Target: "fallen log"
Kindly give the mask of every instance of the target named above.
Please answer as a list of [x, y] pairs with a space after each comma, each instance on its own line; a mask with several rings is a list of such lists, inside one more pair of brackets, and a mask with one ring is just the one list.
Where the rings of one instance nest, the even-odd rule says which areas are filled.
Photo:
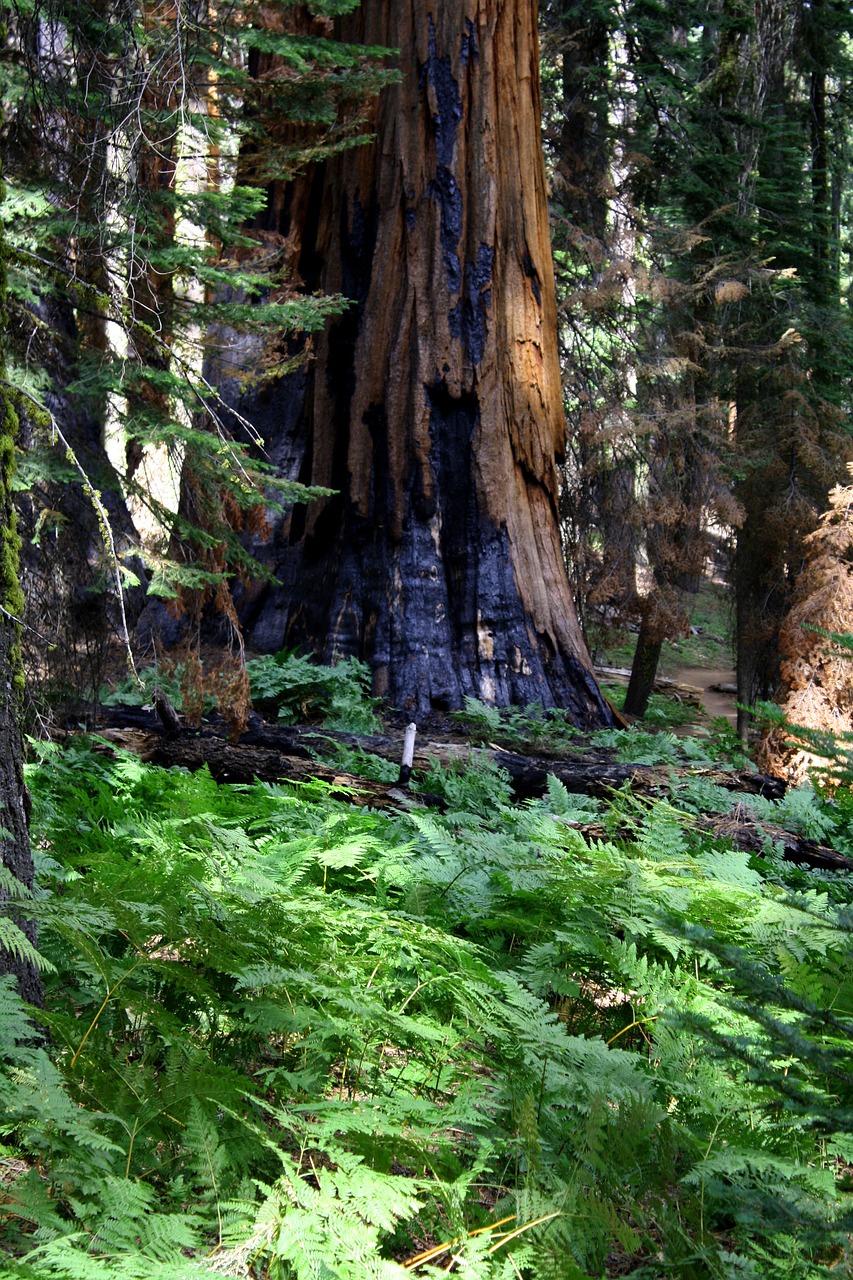
[[615, 762], [611, 759], [597, 758], [577, 761], [536, 759], [494, 750], [488, 754], [494, 763], [508, 772], [516, 795], [520, 798], [534, 797], [546, 793], [548, 775], [552, 774], [561, 781], [568, 791], [604, 798], [629, 781], [634, 789], [652, 795], [666, 795], [678, 779], [701, 777], [730, 791], [763, 796], [770, 799], [779, 799], [784, 795], [786, 783], [772, 776], [744, 771], [733, 772], [709, 767], [662, 765], [653, 766]]
[[272, 783], [308, 783], [319, 781], [330, 786], [343, 797], [357, 804], [375, 807], [399, 807], [407, 798], [405, 792], [398, 787], [376, 782], [320, 763], [309, 757], [286, 755], [278, 750], [242, 744], [232, 744], [216, 736], [183, 734], [179, 738], [164, 731], [135, 728], [127, 729], [107, 727], [99, 731], [99, 737], [138, 756], [145, 762], [163, 767], [181, 767], [194, 772], [206, 766], [217, 783], [250, 784], [257, 781]]
[[[737, 850], [766, 857], [768, 840], [781, 847], [783, 859], [815, 869], [835, 871], [853, 871], [853, 861], [830, 848], [794, 834], [766, 822], [750, 821], [735, 813], [717, 815], [690, 815], [689, 827], [704, 832], [716, 839], [724, 840]], [[578, 823], [573, 826], [587, 839], [600, 841], [629, 840], [634, 839], [634, 833], [628, 829], [613, 831], [598, 823]]]
[[[446, 766], [486, 760], [506, 771], [516, 797], [522, 799], [545, 795], [549, 773], [557, 777], [573, 793], [604, 797], [630, 780], [637, 790], [656, 795], [669, 793], [672, 781], [688, 777], [702, 777], [733, 792], [761, 795], [769, 799], [782, 799], [787, 783], [770, 775], [741, 770], [736, 771], [693, 765], [645, 765], [617, 762], [608, 751], [583, 744], [556, 757], [522, 755], [496, 746], [473, 747], [467, 742], [428, 741], [416, 746], [412, 765], [413, 773], [425, 772], [433, 761]], [[270, 752], [294, 760], [315, 761], [318, 755], [328, 754], [330, 742], [361, 750], [399, 764], [402, 758], [404, 735], [362, 735], [296, 726], [271, 725], [255, 716], [235, 747], [242, 753], [250, 749]], [[128, 715], [122, 719], [123, 708], [109, 708], [102, 717], [118, 729], [131, 724], [157, 736], [162, 730], [154, 713], [128, 707]], [[170, 735], [171, 749], [179, 752], [181, 743], [222, 742], [221, 736], [207, 725], [199, 734]], [[268, 773], [256, 775], [264, 781], [278, 780], [268, 775], [275, 762], [259, 755], [256, 762]], [[248, 762], [242, 776], [219, 780], [250, 781]], [[229, 763], [232, 770], [240, 769], [236, 756]], [[202, 749], [196, 745], [187, 749], [197, 753]]]
[[[309, 753], [333, 739], [376, 748], [375, 754], [399, 760], [403, 741], [379, 735], [369, 739], [284, 727], [257, 726], [236, 745], [209, 731], [176, 735], [149, 720], [144, 727], [102, 729], [101, 737], [163, 767], [181, 766], [192, 771], [207, 766], [215, 779], [222, 783], [289, 782], [305, 785], [317, 780], [333, 788], [338, 797], [359, 805], [396, 810], [430, 804], [444, 805], [439, 798], [404, 789], [398, 784], [380, 783], [317, 761]], [[689, 767], [631, 765], [612, 761], [602, 751], [588, 751], [586, 759], [541, 760], [492, 749], [467, 748], [455, 743], [429, 743], [414, 758], [414, 772], [425, 769], [432, 758], [445, 762], [488, 759], [507, 771], [517, 798], [539, 797], [547, 793], [548, 774], [558, 777], [571, 792], [603, 797], [630, 780], [634, 790], [650, 796], [671, 794], [672, 783], [680, 777], [703, 776], [731, 790], [780, 798], [785, 784], [766, 775]], [[853, 862], [832, 849], [751, 817], [740, 808], [728, 814], [694, 816], [689, 820], [693, 828], [729, 842], [737, 848], [763, 855], [768, 840], [780, 846], [785, 859], [821, 869], [853, 871]], [[603, 828], [593, 824], [579, 828], [591, 838], [614, 838]], [[275, 741], [279, 745], [260, 745], [258, 740]]]
[[[505, 750], [497, 746], [475, 747], [466, 742], [426, 741], [416, 747], [412, 765], [414, 772], [425, 772], [434, 760], [445, 766], [479, 760], [490, 761], [507, 772], [515, 794], [519, 799], [545, 794], [548, 774], [555, 774], [570, 792], [606, 797], [611, 790], [631, 781], [637, 788], [658, 794], [669, 790], [672, 779], [701, 776], [733, 792], [760, 795], [768, 799], [781, 799], [787, 790], [785, 781], [770, 775], [744, 770], [735, 771], [695, 765], [667, 765], [651, 766], [618, 762], [605, 750], [585, 744], [556, 756], [531, 756]], [[255, 744], [309, 757], [327, 752], [330, 741], [369, 752], [398, 763], [402, 754], [404, 738], [384, 735], [364, 736], [292, 726], [272, 726], [262, 722], [249, 728], [240, 740], [241, 744]]]
[[[174, 736], [162, 730], [105, 728], [99, 736], [151, 763], [165, 767], [179, 766], [194, 771], [207, 765], [212, 776], [221, 783], [288, 782], [307, 785], [317, 780], [331, 787], [339, 798], [371, 808], [396, 809], [445, 804], [440, 798], [408, 791], [396, 784], [381, 783], [304, 758], [249, 744], [231, 744], [211, 734]], [[636, 789], [648, 794], [669, 794], [673, 771], [649, 766], [631, 766], [598, 761], [582, 766], [552, 761], [547, 772], [523, 757], [515, 757], [499, 752], [476, 752], [473, 748], [469, 754], [493, 759], [503, 768], [508, 763], [515, 772], [516, 794], [520, 798], [546, 795], [548, 772], [570, 781], [573, 792], [603, 796], [630, 778]], [[759, 854], [765, 853], [768, 839], [781, 845], [784, 858], [820, 869], [853, 870], [853, 862], [831, 849], [764, 822], [757, 822], [738, 811], [722, 815], [703, 815], [689, 819], [694, 828], [730, 842], [734, 847]], [[614, 835], [596, 824], [585, 824], [578, 829], [591, 838], [612, 839]], [[522, 774], [519, 761], [531, 766]], [[700, 771], [681, 769], [681, 776]], [[742, 775], [752, 781], [761, 775]]]
[[780, 847], [784, 859], [818, 869], [837, 871], [853, 871], [853, 861], [832, 849], [817, 842], [788, 832], [774, 824], [745, 817], [737, 812], [721, 815], [701, 815], [694, 820], [697, 828], [708, 832], [717, 838], [725, 838], [736, 848], [763, 856], [766, 852], [768, 841]]

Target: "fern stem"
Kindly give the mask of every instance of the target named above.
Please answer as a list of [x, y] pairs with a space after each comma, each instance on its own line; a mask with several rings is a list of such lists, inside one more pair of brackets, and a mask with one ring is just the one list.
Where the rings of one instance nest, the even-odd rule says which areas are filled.
[[508, 1223], [516, 1221], [518, 1215], [512, 1214], [494, 1223], [467, 1232], [465, 1237], [456, 1237], [428, 1249], [404, 1261], [402, 1265], [407, 1269], [413, 1269], [433, 1260], [461, 1243], [463, 1239], [470, 1238], [493, 1231]]
[[519, 1269], [512, 1256], [513, 1255], [509, 1255], [508, 1260], [516, 1274], [519, 1280], [523, 1280], [521, 1273]]
[[543, 1062], [538, 1104], [537, 1109], [537, 1126], [541, 1121], [541, 1113], [544, 1095], [546, 1075], [548, 1063], [548, 1059], [544, 1057]]
[[139, 1116], [134, 1119], [134, 1124], [130, 1136], [125, 1172], [125, 1178], [129, 1178], [133, 1147], [138, 1125]]
[[439, 974], [420, 982], [407, 997], [398, 1011], [398, 1015], [403, 1013], [409, 1002], [417, 995], [420, 990], [431, 983], [445, 979], [445, 975]]
[[647, 1017], [633, 1020], [619, 1031], [606, 1042], [608, 1047], [624, 1034], [636, 1027], [639, 1027], [647, 1023], [658, 1020], [660, 1015], [653, 1015]]
[[562, 1216], [561, 1211], [555, 1211], [549, 1214], [541, 1216], [524, 1224], [503, 1236], [504, 1237], [489, 1248], [488, 1253], [492, 1254], [522, 1234], [536, 1226], [540, 1225], [553, 1219]]
[[363, 1065], [370, 1040], [369, 1034], [365, 1039], [362, 1050], [361, 1056], [359, 1060], [355, 1075], [354, 1083], [351, 1087], [352, 1092], [353, 1091], [357, 1090], [360, 1078], [361, 1070]]
[[125, 979], [131, 975], [134, 971], [147, 957], [143, 954], [137, 960], [108, 991], [102, 1003], [89, 1026], [72, 1058], [70, 1066], [74, 1067], [78, 1058], [90, 1035], [94, 1029], [101, 1015], [115, 992]]
[[[420, 1097], [433, 1073], [436, 1072], [436, 1082], [433, 1091], [433, 1099], [437, 1100], [440, 1077], [445, 1064], [458, 1047], [466, 1042], [462, 1038], [454, 1043], [449, 1051], [435, 1061], [416, 1090], [414, 1096]], [[443, 1052], [447, 1043], [445, 1039], [440, 1047]]]

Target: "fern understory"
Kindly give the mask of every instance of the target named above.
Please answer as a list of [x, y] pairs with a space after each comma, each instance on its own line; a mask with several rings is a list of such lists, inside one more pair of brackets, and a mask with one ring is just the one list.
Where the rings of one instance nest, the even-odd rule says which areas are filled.
[[[357, 809], [326, 786], [219, 786], [204, 772], [163, 771], [82, 738], [63, 748], [43, 744], [29, 770], [39, 888], [21, 909], [36, 919], [46, 987], [45, 1010], [27, 1011], [7, 984], [0, 988], [2, 1151], [0, 1166], [0, 1276], [176, 1280], [216, 1276], [354, 1280], [451, 1271], [474, 1280], [640, 1278], [802, 1278], [850, 1273], [853, 1224], [853, 983], [850, 878], [791, 868], [771, 848], [760, 862], [694, 831], [689, 815], [715, 802], [702, 779], [651, 805], [622, 790], [608, 803], [570, 795], [553, 778], [546, 799], [517, 805], [496, 769], [432, 770], [429, 789], [444, 793], [447, 811], [377, 812]], [[848, 852], [852, 805], [804, 791], [785, 800], [787, 820]], [[611, 837], [590, 841], [578, 828], [593, 821]], [[657, 752], [675, 750], [660, 734]]]

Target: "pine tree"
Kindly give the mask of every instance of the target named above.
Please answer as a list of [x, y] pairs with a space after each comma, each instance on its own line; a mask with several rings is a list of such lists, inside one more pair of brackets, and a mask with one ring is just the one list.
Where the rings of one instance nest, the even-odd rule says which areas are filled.
[[[196, 621], [208, 603], [234, 621], [228, 582], [233, 575], [258, 570], [239, 538], [245, 525], [265, 529], [264, 507], [305, 491], [276, 477], [226, 426], [219, 398], [203, 374], [203, 349], [215, 342], [215, 322], [226, 316], [237, 346], [247, 326], [261, 343], [261, 361], [272, 371], [295, 334], [314, 331], [341, 302], [293, 293], [268, 245], [241, 230], [265, 198], [262, 183], [293, 173], [305, 160], [358, 142], [365, 98], [389, 76], [365, 51], [333, 44], [321, 18], [309, 35], [294, 33], [289, 4], [237, 8], [77, 5], [55, 0], [15, 27], [16, 46], [26, 73], [14, 89], [15, 112], [8, 147], [15, 183], [12, 226], [18, 271], [17, 351], [35, 370], [35, 398], [48, 412], [30, 411], [30, 396], [21, 400], [31, 445], [48, 446], [38, 487], [25, 502], [36, 542], [46, 524], [58, 530], [63, 570], [71, 563], [76, 537], [77, 582], [55, 567], [42, 577], [58, 589], [73, 624], [62, 652], [80, 652], [82, 618], [94, 618], [101, 645], [117, 592], [108, 585], [123, 576], [126, 590], [136, 579]], [[72, 499], [50, 482], [62, 468], [49, 446], [58, 432], [92, 482]], [[152, 488], [146, 471], [151, 458], [183, 475], [183, 502], [177, 511]], [[236, 150], [237, 129], [263, 159], [262, 172], [236, 172], [228, 157]], [[132, 557], [124, 568], [95, 547], [108, 520], [117, 552]], [[263, 51], [276, 53], [286, 73], [266, 78], [252, 71]], [[101, 508], [82, 541], [78, 515], [95, 491]], [[50, 611], [40, 599], [40, 631], [50, 631]], [[128, 516], [126, 501], [146, 534], [141, 541]], [[110, 434], [122, 442], [107, 459], [105, 445]], [[27, 560], [33, 578], [41, 558], [32, 551]]]
[[[673, 268], [689, 237], [683, 213], [677, 220], [663, 200], [673, 155], [684, 145], [680, 134], [691, 111], [690, 96], [703, 56], [703, 42], [695, 37], [703, 15], [687, 4], [664, 13], [639, 3], [618, 10], [591, 0], [549, 6], [548, 17], [561, 69], [561, 101], [570, 121], [554, 141], [555, 205], [566, 226], [566, 250], [558, 255], [565, 321], [564, 376], [572, 427], [563, 501], [574, 540], [595, 549], [580, 560], [591, 565], [586, 595], [590, 624], [603, 615], [617, 621], [640, 617], [640, 628], [625, 709], [641, 716], [645, 711], [664, 640], [683, 634], [687, 622], [683, 593], [697, 590], [707, 553], [709, 508], [726, 504], [726, 489], [720, 466], [725, 420], [709, 386], [702, 330], [709, 330], [715, 290], [713, 263], [675, 274]], [[638, 591], [638, 568], [643, 560], [643, 584]], [[585, 50], [594, 31], [597, 48]]]
[[[694, 584], [706, 550], [705, 531], [709, 515], [738, 529], [734, 572], [739, 699], [744, 705], [773, 692], [778, 675], [777, 639], [808, 534], [848, 453], [850, 331], [841, 293], [843, 217], [845, 41], [850, 15], [837, 5], [749, 4], [728, 0], [711, 13], [686, 5], [664, 11], [638, 3], [627, 7], [611, 28], [611, 44], [624, 50], [623, 73], [631, 87], [631, 113], [620, 118], [610, 95], [611, 146], [631, 153], [631, 172], [627, 180], [638, 237], [631, 273], [636, 392], [622, 401], [632, 405], [638, 486], [632, 519], [618, 508], [619, 527], [642, 528], [654, 586], [640, 607], [645, 620], [637, 648], [635, 709], [640, 711], [661, 640], [679, 626], [679, 592]], [[586, 495], [607, 492], [601, 483], [619, 440], [616, 408], [598, 410], [601, 445], [587, 448], [595, 472], [586, 478]], [[597, 321], [601, 312], [601, 281], [593, 279], [577, 292]], [[605, 380], [613, 365], [596, 352]], [[606, 509], [594, 514], [597, 528], [607, 525]], [[601, 7], [589, 2], [584, 11], [597, 16]]]

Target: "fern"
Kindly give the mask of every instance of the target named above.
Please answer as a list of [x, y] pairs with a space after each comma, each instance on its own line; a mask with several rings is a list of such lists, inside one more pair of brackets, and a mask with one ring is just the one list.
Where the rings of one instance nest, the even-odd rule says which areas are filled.
[[50, 962], [41, 955], [23, 931], [6, 913], [0, 916], [0, 949], [27, 963], [35, 966], [43, 972], [48, 972], [54, 969]]
[[[428, 1241], [449, 1243], [473, 1276], [599, 1276], [619, 1257], [641, 1274], [679, 1274], [701, 1257], [702, 1275], [727, 1275], [728, 1255], [761, 1260], [762, 1274], [806, 1280], [843, 1244], [844, 1212], [833, 1155], [853, 1146], [850, 1103], [837, 1081], [849, 1078], [849, 906], [817, 880], [793, 895], [770, 869], [696, 835], [679, 797], [649, 804], [620, 791], [609, 806], [569, 795], [554, 779], [544, 800], [513, 805], [504, 779], [492, 770], [448, 771], [440, 778], [454, 801], [445, 813], [378, 814], [353, 810], [322, 787], [218, 787], [207, 774], [164, 773], [123, 755], [112, 759], [79, 742], [64, 751], [47, 747], [29, 772], [41, 869], [32, 911], [47, 961], [44, 1044], [32, 1041], [26, 1011], [8, 987], [0, 988], [5, 1133], [27, 1162], [0, 1209], [10, 1274], [84, 1276], [234, 1274], [391, 1276]], [[587, 840], [577, 827], [594, 814], [614, 832], [609, 840]], [[795, 1211], [809, 1227], [795, 1248], [786, 1233]], [[495, 1222], [508, 1217], [522, 1230], [504, 1242]], [[781, 1188], [778, 1216], [765, 1205], [774, 1184]]]
[[[249, 660], [246, 664], [253, 705], [260, 711], [285, 723], [318, 722], [332, 728], [361, 733], [374, 733], [379, 726], [370, 692], [370, 672], [365, 664], [352, 657], [341, 659], [333, 666], [322, 666], [311, 658], [284, 651]], [[187, 669], [179, 662], [162, 667], [142, 670], [139, 679], [128, 678], [99, 691], [99, 703], [104, 706], [124, 705], [143, 706], [152, 704], [155, 688], [161, 688], [177, 708], [182, 708], [188, 677]], [[211, 690], [203, 695], [203, 711], [210, 711], [216, 704]]]
[[341, 659], [332, 667], [322, 667], [309, 658], [283, 651], [277, 654], [250, 660], [247, 664], [254, 706], [266, 714], [277, 714], [278, 719], [288, 723], [309, 719], [320, 720], [329, 727], [365, 733], [375, 732], [378, 724], [369, 695], [371, 677], [367, 665], [351, 657]]

